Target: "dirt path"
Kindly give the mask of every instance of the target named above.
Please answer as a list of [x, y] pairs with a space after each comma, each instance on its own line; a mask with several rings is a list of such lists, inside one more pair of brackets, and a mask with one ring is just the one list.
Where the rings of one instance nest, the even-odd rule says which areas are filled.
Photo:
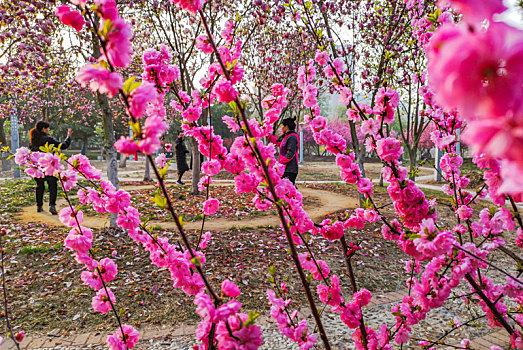
[[[340, 195], [333, 192], [308, 188], [298, 188], [305, 198], [316, 198], [321, 203], [304, 207], [313, 221], [315, 221], [331, 213], [345, 209], [356, 208], [359, 204], [357, 198]], [[276, 226], [280, 224], [279, 218], [275, 215], [264, 216], [251, 218], [244, 218], [236, 220], [232, 219], [214, 219], [206, 221], [204, 229], [213, 231], [226, 230], [236, 227], [252, 227], [252, 228], [269, 225]], [[64, 226], [59, 220], [57, 215], [52, 215], [48, 212], [46, 206], [43, 213], [38, 213], [35, 206], [24, 207], [21, 213], [18, 217], [20, 221], [54, 225], [55, 226]], [[109, 226], [109, 215], [93, 217], [84, 216], [84, 221], [83, 225], [90, 228], [101, 228]], [[160, 226], [165, 229], [176, 229], [175, 222], [167, 222], [151, 221], [152, 224]], [[184, 227], [189, 230], [200, 229], [202, 221], [188, 222]], [[130, 191], [137, 190], [152, 189], [153, 185], [143, 185], [145, 186], [123, 187], [121, 188]], [[57, 211], [67, 206], [65, 199], [58, 199], [57, 204]]]

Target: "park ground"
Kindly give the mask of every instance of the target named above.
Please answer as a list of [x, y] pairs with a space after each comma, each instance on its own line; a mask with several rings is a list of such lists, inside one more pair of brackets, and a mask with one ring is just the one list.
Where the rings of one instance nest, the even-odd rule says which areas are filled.
[[[111, 314], [101, 315], [92, 311], [90, 304], [93, 292], [80, 281], [80, 266], [74, 261], [72, 253], [64, 249], [63, 240], [68, 231], [56, 218], [46, 213], [37, 213], [33, 203], [34, 181], [27, 179], [16, 181], [6, 180], [0, 183], [0, 225], [7, 229], [7, 235], [2, 238], [5, 250], [5, 262], [10, 317], [16, 327], [35, 339], [39, 336], [72, 337], [88, 333], [106, 334], [115, 329], [115, 319]], [[236, 195], [226, 176], [217, 175], [225, 181], [211, 188], [211, 196], [222, 199], [222, 207], [208, 222], [204, 231], [212, 230], [212, 239], [206, 251], [207, 261], [205, 269], [210, 281], [216, 285], [226, 278], [238, 284], [244, 292], [239, 298], [244, 310], [254, 310], [268, 316], [269, 305], [264, 291], [271, 286], [267, 280], [269, 266], [276, 266], [277, 279], [286, 283], [295, 308], [300, 309], [306, 302], [289, 256], [286, 243], [273, 212], [259, 212], [251, 203], [252, 195]], [[112, 257], [118, 263], [119, 271], [117, 278], [113, 283], [123, 321], [138, 328], [163, 327], [167, 326], [171, 329], [191, 327], [198, 322], [191, 299], [172, 287], [168, 272], [150, 265], [148, 255], [123, 232], [108, 228], [108, 217], [86, 210], [86, 225], [94, 229], [94, 252], [99, 257]], [[353, 260], [359, 287], [369, 289], [375, 296], [396, 295], [397, 300], [405, 290], [405, 278], [404, 265], [408, 258], [395, 244], [382, 238], [379, 223], [346, 233], [347, 239], [360, 243], [363, 249]], [[305, 208], [316, 223], [326, 218], [341, 217], [358, 207], [357, 193], [352, 185], [320, 182], [339, 180], [339, 172], [332, 162], [308, 162], [301, 167], [298, 187], [305, 195]], [[154, 183], [134, 181], [143, 176], [143, 163], [131, 161], [121, 175], [122, 187], [131, 192], [135, 204], [150, 221], [150, 226], [156, 233], [168, 236], [174, 241], [177, 235], [169, 216], [149, 200], [154, 190]], [[201, 220], [201, 204], [205, 199], [204, 195], [190, 195], [190, 186], [179, 186], [169, 183], [169, 190], [179, 213], [184, 216], [191, 239], [195, 242], [200, 234]], [[348, 277], [345, 272], [341, 247], [317, 237], [312, 237], [312, 249], [321, 256], [342, 279], [343, 290], [350, 290]], [[423, 328], [418, 335], [435, 339], [454, 317], [464, 322], [472, 311], [460, 306], [448, 308], [448, 313], [441, 316], [441, 324]], [[439, 218], [442, 223], [454, 221], [453, 213], [450, 209], [450, 199], [437, 191], [425, 190], [427, 197], [436, 199], [440, 204]], [[453, 332], [455, 338], [488, 336], [489, 332], [485, 324], [479, 323], [470, 330]], [[392, 216], [394, 212], [384, 187], [377, 187], [375, 197], [385, 214]], [[380, 164], [367, 164], [366, 176], [375, 179], [379, 177]], [[499, 254], [497, 263], [511, 271], [516, 270], [512, 263]], [[389, 313], [391, 305], [386, 304], [372, 313], [379, 314]], [[423, 169], [419, 175], [431, 182], [431, 169]], [[490, 206], [489, 202], [480, 201], [474, 209]], [[491, 278], [503, 278], [492, 271]], [[165, 340], [173, 335], [163, 334]], [[59, 201], [59, 208], [66, 204]]]

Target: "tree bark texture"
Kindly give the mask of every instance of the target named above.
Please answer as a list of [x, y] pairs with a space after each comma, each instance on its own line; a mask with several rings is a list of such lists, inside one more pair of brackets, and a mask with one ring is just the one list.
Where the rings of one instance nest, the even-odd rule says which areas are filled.
[[[118, 171], [117, 152], [114, 146], [115, 140], [114, 128], [112, 114], [109, 105], [107, 96], [104, 95], [97, 92], [96, 94], [98, 103], [101, 111], [104, 129], [104, 143], [103, 147], [106, 158], [107, 166], [107, 175], [110, 182], [118, 189], [119, 187]], [[116, 227], [116, 221], [117, 215], [111, 215], [110, 227]]]

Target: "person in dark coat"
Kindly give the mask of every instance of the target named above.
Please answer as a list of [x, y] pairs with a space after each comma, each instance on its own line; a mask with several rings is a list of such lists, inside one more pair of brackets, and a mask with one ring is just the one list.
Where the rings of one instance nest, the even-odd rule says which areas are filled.
[[175, 150], [176, 158], [178, 173], [178, 179], [176, 183], [179, 185], [185, 185], [182, 181], [183, 174], [189, 169], [186, 158], [186, 154], [189, 153], [184, 141], [184, 136], [183, 131], [178, 132], [178, 137], [175, 143]]
[[288, 178], [295, 186], [295, 181], [298, 174], [298, 149], [299, 137], [295, 130], [296, 126], [295, 120], [290, 118], [282, 120], [282, 129], [283, 135], [277, 139], [274, 135], [269, 135], [268, 139], [279, 147], [279, 162], [285, 165], [285, 171], [281, 178]]
[[[30, 130], [30, 149], [34, 152], [39, 152], [41, 147], [46, 145], [46, 144], [58, 147], [62, 150], [66, 149], [70, 146], [71, 140], [72, 130], [68, 128], [68, 135], [64, 142], [60, 142], [49, 135], [49, 130], [50, 124], [44, 121], [38, 121], [33, 129]], [[37, 212], [43, 212], [43, 197], [45, 190], [45, 181], [48, 185], [50, 201], [49, 210], [53, 215], [57, 214], [56, 206], [57, 190], [57, 177], [53, 176], [46, 176], [43, 178], [35, 178], [36, 184], [36, 192]]]

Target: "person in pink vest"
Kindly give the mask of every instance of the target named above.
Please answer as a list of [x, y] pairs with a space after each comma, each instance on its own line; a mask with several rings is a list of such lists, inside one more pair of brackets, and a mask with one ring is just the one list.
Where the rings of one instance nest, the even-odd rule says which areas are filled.
[[287, 118], [282, 121], [282, 129], [283, 135], [277, 138], [273, 135], [268, 136], [269, 141], [275, 144], [279, 147], [279, 162], [285, 165], [285, 171], [282, 178], [288, 178], [295, 186], [295, 181], [298, 174], [298, 151], [299, 137], [295, 130], [296, 126], [295, 119]]

